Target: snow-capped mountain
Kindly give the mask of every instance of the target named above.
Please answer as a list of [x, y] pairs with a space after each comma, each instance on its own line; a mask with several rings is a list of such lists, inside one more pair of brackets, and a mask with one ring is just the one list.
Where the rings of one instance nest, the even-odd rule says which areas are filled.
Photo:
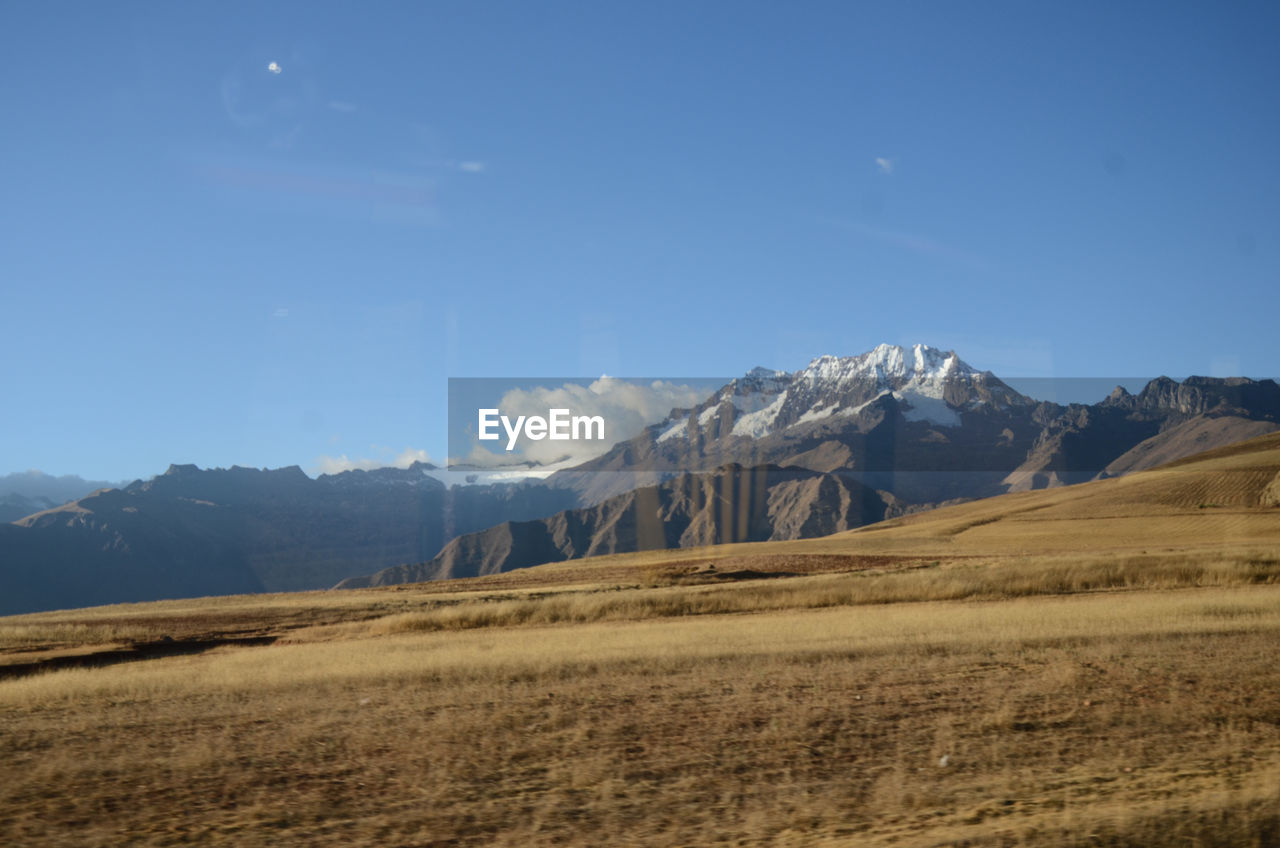
[[1034, 405], [1033, 401], [1012, 390], [988, 372], [979, 372], [962, 361], [953, 351], [946, 352], [923, 344], [906, 347], [884, 344], [865, 354], [849, 357], [821, 356], [794, 373], [757, 368], [730, 382], [692, 411], [680, 410], [658, 427], [657, 442], [691, 437], [700, 432], [713, 437], [741, 436], [758, 439], [792, 428], [834, 418], [848, 418], [859, 414], [875, 401], [888, 395], [898, 402], [906, 419], [947, 427], [961, 426], [960, 412], [985, 403], [1000, 407]]
[[1143, 450], [1166, 459], [1182, 454], [1183, 433], [1195, 433], [1197, 449], [1280, 424], [1280, 389], [1270, 380], [1190, 378], [1182, 384], [1162, 377], [1136, 397], [1121, 391], [1101, 403], [1061, 405], [1031, 399], [1012, 389], [988, 371], [977, 371], [953, 352], [921, 344], [906, 347], [883, 344], [864, 354], [846, 357], [820, 356], [795, 373], [757, 368], [730, 382], [694, 408], [673, 410], [671, 416], [593, 460], [549, 477], [547, 482], [576, 489], [587, 504], [688, 471], [708, 471], [732, 462], [747, 467], [766, 464], [854, 474], [863, 482], [911, 502], [924, 503], [1090, 479], [1102, 473], [1134, 469], [1146, 459], [1125, 456], [1144, 440], [1160, 439]]
[[487, 573], [592, 554], [770, 538], [799, 538], [942, 503], [1029, 488], [1043, 488], [1139, 470], [1280, 428], [1280, 387], [1272, 381], [1191, 377], [1180, 383], [1162, 377], [1135, 396], [1120, 388], [1100, 403], [1061, 405], [1033, 400], [1014, 391], [989, 372], [977, 372], [954, 353], [919, 344], [908, 348], [883, 345], [856, 357], [822, 356], [794, 373], [757, 368], [729, 382], [698, 406], [681, 410], [596, 459], [549, 477], [547, 483], [573, 489], [589, 506], [535, 521], [513, 522], [454, 539], [432, 562], [390, 569], [347, 585], [366, 585]]

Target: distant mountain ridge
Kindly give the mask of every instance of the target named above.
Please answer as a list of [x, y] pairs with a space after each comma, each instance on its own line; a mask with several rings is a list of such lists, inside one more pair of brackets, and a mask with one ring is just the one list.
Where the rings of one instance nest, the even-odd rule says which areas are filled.
[[121, 486], [123, 483], [87, 480], [75, 475], [55, 476], [36, 470], [14, 472], [0, 476], [0, 523], [12, 522], [36, 512], [55, 507], [85, 496], [97, 490]]
[[[413, 579], [481, 573], [603, 552], [744, 538], [800, 538], [952, 501], [1053, 486], [1135, 471], [1280, 429], [1280, 387], [1272, 380], [1200, 377], [1152, 380], [1138, 395], [1119, 389], [1099, 403], [1060, 405], [1023, 396], [991, 373], [974, 370], [950, 350], [884, 345], [857, 357], [819, 357], [795, 373], [755, 368], [690, 409], [681, 409], [587, 463], [533, 483], [444, 487], [425, 464], [308, 478], [300, 469], [212, 469], [178, 464], [154, 479], [100, 492], [0, 527], [0, 613], [205, 594], [321, 588], [381, 572]], [[731, 480], [764, 481], [765, 495]], [[725, 519], [739, 508], [752, 518], [744, 524]]]
[[417, 464], [407, 469], [353, 470], [312, 480], [296, 466], [272, 470], [238, 467], [202, 470], [192, 465], [173, 465], [158, 477], [107, 490], [0, 527], [0, 614], [158, 598], [326, 588], [347, 577], [403, 563], [430, 559], [453, 537], [509, 520], [538, 517], [578, 505], [572, 493], [531, 484], [447, 488], [427, 474], [431, 467]]
[[46, 497], [29, 497], [17, 494], [0, 495], [0, 523], [11, 523], [31, 514], [56, 507], [63, 502], [52, 500]]

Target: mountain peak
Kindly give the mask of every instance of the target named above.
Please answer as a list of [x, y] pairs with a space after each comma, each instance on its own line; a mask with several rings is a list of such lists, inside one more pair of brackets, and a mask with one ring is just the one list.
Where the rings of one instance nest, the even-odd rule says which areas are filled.
[[774, 378], [784, 376], [787, 372], [761, 366], [756, 366], [748, 371], [743, 377], [753, 379], [761, 379]]
[[1122, 385], [1117, 385], [1110, 393], [1104, 401], [1104, 403], [1119, 403], [1124, 402], [1132, 398], [1132, 394]]
[[850, 357], [820, 356], [794, 376], [807, 380], [811, 384], [839, 384], [857, 381], [874, 380], [882, 391], [898, 391], [908, 384], [939, 386], [951, 377], [971, 377], [979, 373], [958, 358], [954, 351], [946, 351], [924, 344], [916, 344], [910, 347], [886, 344], [881, 344], [869, 352]]
[[881, 344], [869, 352], [850, 357], [820, 356], [795, 373], [758, 367], [731, 382], [691, 410], [679, 410], [656, 431], [658, 443], [705, 434], [715, 438], [738, 436], [760, 438], [792, 426], [815, 424], [834, 417], [856, 416], [881, 397], [892, 395], [893, 400], [904, 403], [907, 420], [925, 420], [941, 426], [959, 426], [959, 410], [987, 403], [1007, 404], [1027, 401], [988, 373], [980, 373], [959, 359], [956, 353], [919, 343], [909, 347]]
[[909, 374], [934, 373], [943, 374], [958, 367], [962, 370], [973, 371], [968, 366], [961, 362], [953, 351], [946, 351], [924, 344], [915, 344], [909, 348], [895, 345], [881, 344], [870, 352], [854, 358], [863, 361], [867, 366], [878, 368], [895, 376], [905, 376]]

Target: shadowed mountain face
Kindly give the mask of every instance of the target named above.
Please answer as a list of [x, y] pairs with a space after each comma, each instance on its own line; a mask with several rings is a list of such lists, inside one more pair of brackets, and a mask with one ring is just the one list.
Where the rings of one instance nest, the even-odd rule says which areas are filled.
[[327, 588], [346, 577], [401, 563], [431, 559], [450, 538], [510, 519], [542, 516], [577, 504], [571, 492], [530, 485], [448, 488], [425, 474], [427, 466], [347, 472], [312, 480], [296, 467], [268, 471], [246, 468], [203, 470], [189, 465], [172, 467], [163, 475], [119, 489], [104, 490], [65, 506], [32, 515], [0, 530], [0, 614], [117, 602], [249, 592]]
[[100, 481], [85, 480], [75, 475], [54, 476], [33, 470], [24, 472], [15, 472], [0, 476], [0, 523], [14, 522], [28, 515], [55, 507], [104, 488], [112, 488], [123, 484]]
[[58, 506], [61, 501], [54, 501], [46, 497], [30, 497], [14, 493], [4, 495], [0, 495], [0, 523], [8, 523], [16, 521], [26, 516]]
[[394, 567], [368, 577], [347, 579], [339, 589], [498, 573], [512, 569], [582, 557], [634, 551], [691, 547], [737, 542], [784, 540], [821, 536], [879, 521], [901, 509], [899, 503], [857, 483], [830, 474], [771, 466], [749, 468], [733, 465], [703, 474], [683, 474], [656, 486], [639, 488], [589, 508], [566, 511], [542, 520], [506, 523], [452, 540], [437, 557], [426, 563]]

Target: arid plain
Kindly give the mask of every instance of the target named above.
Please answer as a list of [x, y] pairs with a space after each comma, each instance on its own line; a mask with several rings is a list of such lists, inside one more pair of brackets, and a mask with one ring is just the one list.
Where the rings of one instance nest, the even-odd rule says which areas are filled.
[[1271, 435], [1131, 476], [962, 504], [820, 539], [626, 555], [557, 564], [479, 579], [350, 591], [208, 598], [0, 618], [0, 843], [8, 845], [891, 845], [1271, 845], [1280, 843], [1280, 438]]

